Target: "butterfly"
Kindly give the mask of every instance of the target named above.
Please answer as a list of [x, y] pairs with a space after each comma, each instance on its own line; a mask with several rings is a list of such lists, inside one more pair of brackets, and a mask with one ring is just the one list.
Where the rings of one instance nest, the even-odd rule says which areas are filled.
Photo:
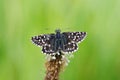
[[35, 36], [31, 38], [32, 42], [38, 46], [42, 47], [42, 52], [46, 54], [54, 55], [56, 53], [61, 53], [59, 52], [68, 53], [73, 52], [77, 50], [78, 48], [77, 42], [78, 43], [82, 41], [83, 41], [87, 34], [86, 32], [62, 32], [61, 34], [61, 30], [57, 29], [59, 30], [55, 30], [56, 33], [46, 34]]

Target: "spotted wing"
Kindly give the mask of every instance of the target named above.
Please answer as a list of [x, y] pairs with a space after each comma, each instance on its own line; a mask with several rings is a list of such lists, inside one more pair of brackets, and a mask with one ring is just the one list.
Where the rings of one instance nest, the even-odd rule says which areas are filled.
[[31, 39], [33, 43], [39, 46], [44, 46], [46, 44], [50, 44], [50, 35], [40, 35], [32, 37], [32, 39]]
[[47, 54], [51, 54], [56, 52], [53, 50], [53, 45], [52, 47], [53, 41], [55, 38], [55, 34], [49, 34], [47, 35], [40, 35], [32, 37], [32, 42], [37, 45], [40, 46], [42, 46], [42, 52]]
[[67, 39], [68, 43], [71, 42], [77, 43], [82, 41], [82, 39], [83, 41], [86, 35], [86, 32], [64, 32], [61, 34], [65, 35], [66, 39]]
[[77, 43], [82, 41], [85, 37], [86, 36], [86, 32], [64, 32], [63, 31], [62, 36], [63, 34], [67, 42], [66, 43], [65, 45], [64, 43], [63, 51], [66, 52], [72, 52], [77, 50], [78, 48]]
[[78, 48], [77, 44], [75, 43], [69, 43], [65, 45], [64, 46], [63, 52], [73, 52], [77, 50]]

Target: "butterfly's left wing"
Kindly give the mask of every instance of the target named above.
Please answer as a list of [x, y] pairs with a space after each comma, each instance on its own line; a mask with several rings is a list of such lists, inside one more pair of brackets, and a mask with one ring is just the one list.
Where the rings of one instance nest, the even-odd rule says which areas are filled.
[[32, 42], [37, 45], [42, 47], [42, 51], [43, 53], [50, 54], [55, 53], [54, 49], [53, 51], [53, 46], [52, 45], [55, 38], [55, 34], [47, 34], [43, 35], [40, 35], [32, 37]]
[[82, 41], [85, 37], [86, 36], [86, 32], [63, 32], [62, 34], [65, 38], [66, 39], [66, 43], [65, 43], [63, 48], [63, 52], [71, 52], [76, 51], [78, 47], [77, 44], [77, 43]]
[[50, 44], [50, 35], [37, 35], [39, 36], [35, 36], [31, 38], [32, 42], [37, 45], [40, 46], [44, 46], [46, 44]]

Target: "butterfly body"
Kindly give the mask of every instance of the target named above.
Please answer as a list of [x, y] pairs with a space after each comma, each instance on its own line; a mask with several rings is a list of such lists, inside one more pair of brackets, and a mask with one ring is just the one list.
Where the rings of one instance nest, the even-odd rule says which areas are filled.
[[56, 34], [48, 34], [40, 35], [32, 37], [32, 39], [33, 43], [37, 45], [42, 47], [42, 52], [48, 54], [52, 55], [52, 54], [57, 53], [66, 52], [64, 53], [69, 52], [67, 53], [71, 52], [76, 51], [78, 47], [77, 44], [77, 43], [82, 41], [85, 37], [86, 36], [86, 32], [63, 32], [62, 34], [60, 30], [56, 30], [56, 32], [55, 30]]

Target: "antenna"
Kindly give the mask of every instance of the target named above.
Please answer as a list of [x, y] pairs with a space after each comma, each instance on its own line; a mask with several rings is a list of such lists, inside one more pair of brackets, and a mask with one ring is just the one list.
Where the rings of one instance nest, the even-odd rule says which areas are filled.
[[56, 32], [61, 32], [61, 30], [60, 29], [56, 29], [55, 32], [58, 33]]

